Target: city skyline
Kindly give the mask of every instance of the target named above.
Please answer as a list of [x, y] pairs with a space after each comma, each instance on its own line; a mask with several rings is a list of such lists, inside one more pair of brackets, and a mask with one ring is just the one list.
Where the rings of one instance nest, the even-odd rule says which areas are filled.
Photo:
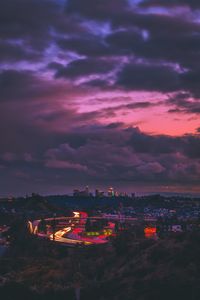
[[73, 190], [77, 186], [90, 186], [93, 190], [96, 186], [105, 191], [111, 185], [120, 190], [130, 192], [177, 192], [200, 193], [200, 124], [199, 120], [200, 108], [199, 96], [200, 92], [200, 5], [199, 1], [127, 0], [0, 0], [0, 132], [1, 136], [0, 159], [0, 197], [11, 195], [24, 195], [33, 192], [44, 194], [63, 194]]

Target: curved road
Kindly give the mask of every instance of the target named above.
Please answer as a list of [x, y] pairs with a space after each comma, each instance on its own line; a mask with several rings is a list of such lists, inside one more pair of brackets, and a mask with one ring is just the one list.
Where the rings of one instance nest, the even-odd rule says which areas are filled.
[[[101, 235], [97, 237], [91, 237], [93, 238], [87, 237], [83, 237], [78, 234], [81, 232], [83, 232], [83, 230], [80, 226], [83, 226], [84, 226], [85, 222], [88, 218], [91, 219], [106, 219], [115, 220], [126, 222], [133, 222], [138, 221], [138, 218], [127, 217], [123, 217], [116, 215], [109, 215], [101, 217], [88, 217], [86, 212], [72, 212], [74, 213], [74, 217], [64, 217], [48, 218], [44, 220], [47, 221], [51, 222], [54, 220], [60, 220], [67, 221], [71, 220], [72, 222], [70, 225], [49, 235], [42, 233], [38, 232], [38, 227], [41, 220], [36, 220], [32, 222], [28, 220], [28, 224], [30, 232], [39, 236], [40, 237], [48, 237], [50, 240], [64, 244], [73, 246], [76, 245], [91, 245], [104, 244], [108, 242], [107, 237], [106, 235]], [[78, 221], [79, 225], [80, 225], [79, 227], [75, 228], [73, 226], [73, 221]], [[146, 218], [143, 220], [151, 222], [157, 221], [153, 218]]]

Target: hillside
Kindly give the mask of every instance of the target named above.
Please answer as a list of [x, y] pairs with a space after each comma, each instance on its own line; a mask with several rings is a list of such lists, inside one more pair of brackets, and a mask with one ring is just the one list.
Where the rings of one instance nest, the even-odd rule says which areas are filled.
[[20, 298], [20, 294], [28, 294], [30, 299], [59, 299], [74, 299], [74, 287], [78, 282], [81, 286], [81, 299], [117, 300], [120, 299], [152, 300], [159, 299], [182, 299], [199, 299], [200, 285], [200, 235], [196, 233], [187, 235], [179, 235], [156, 241], [142, 239], [133, 239], [132, 233], [125, 233], [114, 241], [112, 246], [100, 248], [84, 249], [75, 249], [59, 248], [47, 242], [28, 238], [27, 244], [23, 242], [19, 245], [0, 261], [1, 278], [1, 292], [11, 298], [17, 292]]

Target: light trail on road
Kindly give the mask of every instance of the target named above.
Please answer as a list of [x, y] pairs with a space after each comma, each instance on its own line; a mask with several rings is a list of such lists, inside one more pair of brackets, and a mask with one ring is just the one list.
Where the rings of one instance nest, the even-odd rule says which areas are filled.
[[[91, 242], [75, 239], [74, 239], [63, 237], [64, 235], [72, 231], [72, 228], [71, 227], [67, 227], [63, 229], [56, 232], [55, 232], [54, 236], [52, 233], [50, 236], [50, 240], [55, 240], [57, 242], [59, 242], [69, 244], [78, 245], [82, 244], [86, 245], [90, 245], [92, 244]], [[54, 238], [55, 236], [55, 239]]]
[[[93, 217], [88, 217], [87, 213], [83, 212], [73, 211], [74, 217], [62, 217], [46, 218], [45, 221], [47, 222], [58, 221], [64, 221], [70, 224], [66, 227], [64, 227], [68, 224], [63, 224], [63, 228], [54, 232], [56, 233], [45, 234], [38, 231], [39, 225], [42, 220], [36, 220], [32, 222], [28, 221], [28, 224], [30, 232], [42, 238], [46, 237], [53, 241], [63, 244], [69, 245], [93, 245], [104, 244], [108, 243], [107, 235], [100, 235], [97, 237], [89, 237], [81, 236], [82, 232], [84, 232], [85, 225], [86, 219], [95, 220], [111, 220], [116, 221], [116, 220], [120, 221], [119, 216], [117, 215], [109, 215]], [[138, 221], [138, 218], [132, 217], [127, 217], [123, 216], [123, 222], [133, 222]], [[145, 221], [151, 221], [155, 222], [155, 218], [144, 218]], [[109, 223], [113, 225], [108, 227], [113, 231], [114, 230], [114, 226], [110, 221]]]

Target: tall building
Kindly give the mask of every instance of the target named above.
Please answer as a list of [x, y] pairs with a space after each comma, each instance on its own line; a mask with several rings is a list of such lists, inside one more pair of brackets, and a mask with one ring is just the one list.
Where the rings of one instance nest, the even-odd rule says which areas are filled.
[[85, 191], [85, 196], [89, 196], [89, 188], [90, 187], [86, 186]]
[[108, 197], [112, 197], [115, 196], [115, 193], [113, 188], [111, 187], [109, 187], [108, 190]]
[[119, 197], [119, 192], [117, 191], [115, 191], [114, 194], [115, 197]]

